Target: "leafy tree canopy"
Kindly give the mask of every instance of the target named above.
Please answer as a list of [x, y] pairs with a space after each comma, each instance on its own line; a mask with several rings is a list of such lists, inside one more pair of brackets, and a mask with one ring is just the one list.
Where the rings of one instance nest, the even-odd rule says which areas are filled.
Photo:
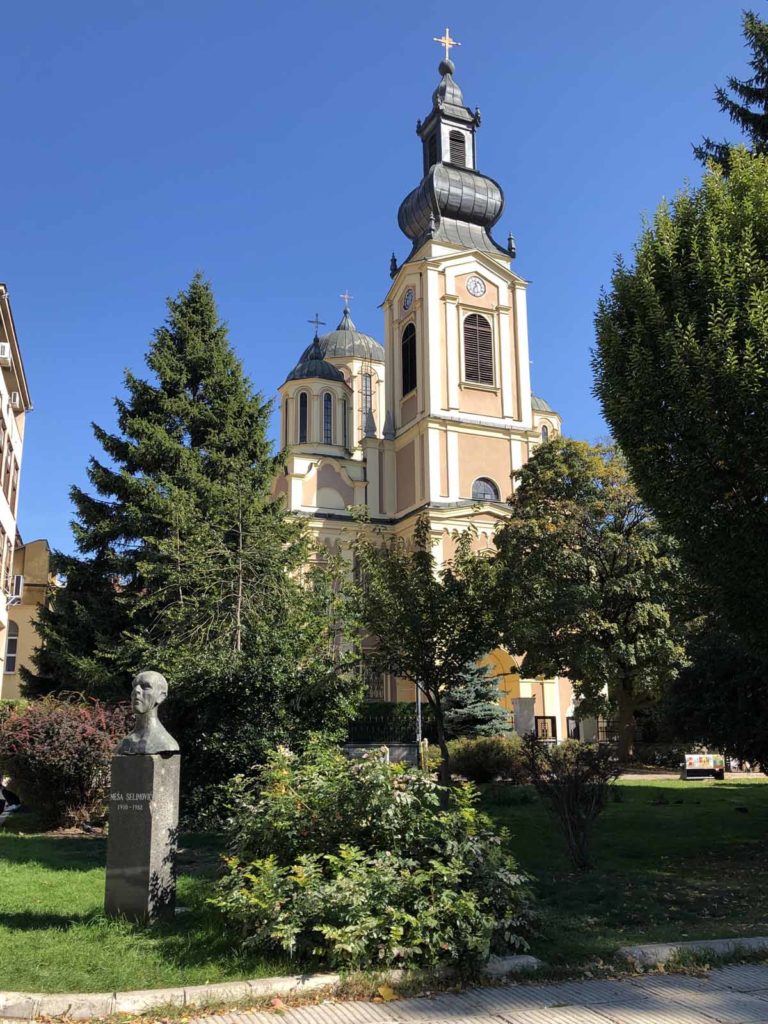
[[617, 718], [620, 757], [627, 758], [632, 750], [635, 710], [656, 701], [665, 682], [675, 675], [683, 655], [681, 620], [675, 608], [679, 591], [679, 567], [674, 548], [640, 500], [621, 454], [614, 448], [559, 438], [539, 446], [518, 475], [519, 485], [511, 500], [512, 518], [496, 535], [504, 605], [504, 639], [511, 651], [524, 658], [525, 675], [567, 675], [576, 685], [582, 713], [609, 714]]
[[663, 203], [636, 243], [632, 267], [619, 258], [609, 292], [601, 297], [596, 315], [597, 345], [593, 358], [595, 388], [606, 418], [627, 459], [640, 492], [666, 531], [673, 535], [702, 586], [705, 605], [754, 653], [768, 654], [768, 390], [768, 158], [751, 156], [743, 150], [734, 153], [729, 177], [710, 169], [699, 188], [685, 188], [671, 204]]
[[495, 605], [495, 568], [491, 560], [472, 552], [473, 530], [467, 529], [456, 537], [453, 558], [439, 565], [434, 552], [435, 542], [428, 517], [419, 517], [411, 541], [398, 538], [385, 543], [362, 528], [355, 545], [362, 584], [361, 604], [363, 625], [378, 644], [368, 657], [376, 668], [408, 679], [417, 685], [433, 710], [438, 743], [442, 754], [442, 781], [450, 779], [445, 717], [447, 696], [466, 686], [467, 672], [497, 645], [499, 634]]

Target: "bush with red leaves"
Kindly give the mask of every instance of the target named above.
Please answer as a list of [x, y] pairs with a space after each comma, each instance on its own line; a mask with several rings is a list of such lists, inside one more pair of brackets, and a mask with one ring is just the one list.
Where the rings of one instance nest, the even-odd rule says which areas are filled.
[[129, 710], [123, 707], [111, 707], [95, 701], [73, 702], [46, 698], [16, 709], [0, 720], [0, 770], [11, 777], [13, 790], [18, 793], [23, 803], [37, 814], [46, 827], [72, 826], [88, 820], [102, 812], [109, 785], [110, 761], [119, 740], [125, 734]]

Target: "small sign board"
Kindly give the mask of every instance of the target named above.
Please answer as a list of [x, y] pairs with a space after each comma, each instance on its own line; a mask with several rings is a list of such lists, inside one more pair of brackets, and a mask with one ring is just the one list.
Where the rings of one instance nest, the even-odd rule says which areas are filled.
[[709, 754], [695, 753], [685, 755], [685, 765], [682, 777], [686, 780], [692, 780], [705, 778], [724, 779], [725, 763], [724, 756], [720, 754]]

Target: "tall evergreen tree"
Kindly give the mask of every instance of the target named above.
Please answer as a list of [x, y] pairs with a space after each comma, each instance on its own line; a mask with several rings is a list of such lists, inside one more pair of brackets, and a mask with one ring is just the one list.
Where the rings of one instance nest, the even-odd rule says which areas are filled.
[[300, 743], [311, 731], [342, 730], [359, 692], [358, 677], [350, 672], [340, 635], [347, 608], [331, 564], [303, 571], [312, 556], [306, 531], [269, 494], [278, 466], [267, 433], [270, 404], [254, 393], [220, 323], [211, 288], [198, 274], [185, 292], [168, 302], [168, 322], [156, 332], [147, 359], [153, 380], [125, 374], [127, 397], [116, 400], [118, 432], [93, 427], [107, 460], [91, 459], [88, 474], [94, 493], [74, 487], [76, 556], [56, 558], [56, 566], [69, 580], [40, 624], [43, 645], [37, 655], [38, 681], [106, 696], [125, 695], [128, 674], [141, 666], [166, 671], [173, 683], [167, 711], [195, 765], [189, 778], [227, 777], [258, 759], [265, 746], [277, 742]]
[[[755, 154], [765, 154], [768, 150], [768, 23], [752, 11], [744, 11], [742, 17], [743, 35], [752, 54], [749, 64], [754, 74], [744, 81], [730, 76], [727, 81], [727, 87], [732, 95], [724, 87], [718, 87], [715, 92], [715, 98], [720, 110], [727, 114], [743, 133], [748, 148]], [[728, 173], [734, 146], [726, 141], [718, 143], [707, 137], [699, 146], [694, 146], [694, 155], [704, 163], [711, 159]]]

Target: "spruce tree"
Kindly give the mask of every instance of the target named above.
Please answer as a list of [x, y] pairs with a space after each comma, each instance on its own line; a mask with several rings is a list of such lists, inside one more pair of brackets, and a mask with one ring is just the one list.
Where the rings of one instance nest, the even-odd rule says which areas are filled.
[[271, 497], [271, 484], [280, 466], [267, 435], [270, 404], [254, 393], [220, 321], [210, 285], [197, 274], [186, 291], [168, 302], [168, 322], [156, 331], [147, 358], [151, 380], [125, 374], [126, 398], [116, 399], [118, 431], [93, 430], [107, 458], [90, 460], [88, 475], [94, 494], [74, 487], [76, 556], [55, 559], [69, 580], [40, 624], [43, 645], [37, 656], [38, 683], [110, 697], [125, 696], [130, 673], [142, 667], [166, 672], [172, 684], [166, 714], [187, 754], [186, 783], [227, 778], [258, 760], [266, 747], [278, 742], [299, 745], [312, 732], [341, 732], [355, 706], [359, 684], [343, 655], [344, 593], [330, 564], [303, 571], [313, 556], [306, 530]]
[[499, 736], [511, 731], [510, 716], [500, 704], [500, 694], [497, 680], [485, 665], [475, 664], [468, 668], [460, 681], [447, 691], [443, 702], [445, 717], [446, 733], [452, 737]]
[[[744, 134], [748, 148], [755, 154], [768, 153], [768, 23], [751, 11], [744, 11], [742, 17], [743, 35], [752, 54], [749, 64], [753, 71], [753, 76], [745, 80], [729, 77], [727, 85], [732, 95], [723, 87], [718, 87], [715, 92], [715, 99], [721, 111], [725, 112]], [[728, 173], [734, 146], [726, 141], [718, 143], [709, 138], [704, 138], [700, 146], [694, 146], [694, 155], [704, 163], [711, 159]]]

